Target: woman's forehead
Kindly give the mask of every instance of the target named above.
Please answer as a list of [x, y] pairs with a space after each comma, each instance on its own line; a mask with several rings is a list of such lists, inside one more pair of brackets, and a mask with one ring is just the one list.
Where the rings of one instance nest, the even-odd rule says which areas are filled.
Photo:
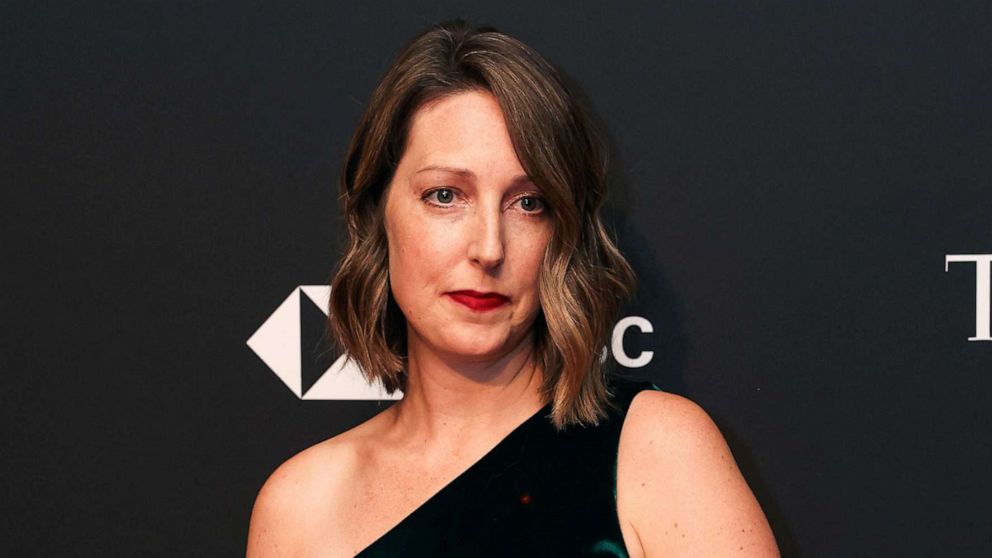
[[[504, 151], [508, 149], [512, 151], [512, 145], [502, 112], [498, 104], [490, 94], [485, 93], [469, 92], [447, 97], [419, 109], [413, 116], [407, 143], [407, 147], [415, 151], [444, 153], [475, 150]], [[445, 165], [444, 161], [439, 161], [434, 164]]]

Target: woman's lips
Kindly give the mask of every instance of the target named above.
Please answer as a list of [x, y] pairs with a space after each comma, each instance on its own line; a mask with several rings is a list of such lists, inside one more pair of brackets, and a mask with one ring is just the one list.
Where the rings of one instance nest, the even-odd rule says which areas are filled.
[[445, 293], [450, 297], [457, 302], [473, 310], [480, 311], [485, 311], [494, 309], [506, 304], [510, 299], [497, 293], [481, 293], [474, 291], [458, 291]]

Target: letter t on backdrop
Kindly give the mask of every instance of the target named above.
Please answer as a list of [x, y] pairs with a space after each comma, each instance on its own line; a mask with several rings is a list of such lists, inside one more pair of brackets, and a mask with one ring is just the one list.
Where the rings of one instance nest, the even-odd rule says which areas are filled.
[[945, 272], [948, 272], [949, 262], [974, 262], [976, 266], [976, 333], [974, 337], [969, 337], [968, 341], [992, 341], [992, 320], [989, 315], [992, 311], [992, 302], [990, 302], [990, 290], [992, 290], [992, 254], [971, 255], [967, 254], [945, 255]]

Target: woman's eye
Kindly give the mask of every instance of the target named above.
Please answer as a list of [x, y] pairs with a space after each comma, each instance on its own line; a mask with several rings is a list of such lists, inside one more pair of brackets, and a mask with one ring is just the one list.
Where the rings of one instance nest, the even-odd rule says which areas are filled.
[[530, 212], [535, 212], [539, 211], [544, 208], [544, 202], [541, 198], [535, 197], [523, 197], [518, 200], [525, 211]]
[[451, 189], [445, 188], [441, 188], [430, 192], [427, 196], [428, 198], [432, 198], [441, 204], [446, 205], [451, 203], [454, 199], [454, 193]]

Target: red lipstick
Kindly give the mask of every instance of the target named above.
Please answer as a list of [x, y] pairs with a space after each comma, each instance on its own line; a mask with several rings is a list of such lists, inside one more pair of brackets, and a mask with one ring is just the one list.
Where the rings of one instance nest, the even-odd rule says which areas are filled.
[[466, 306], [475, 311], [488, 311], [499, 307], [509, 302], [509, 298], [501, 294], [492, 292], [486, 293], [470, 290], [454, 291], [446, 294], [457, 302]]

